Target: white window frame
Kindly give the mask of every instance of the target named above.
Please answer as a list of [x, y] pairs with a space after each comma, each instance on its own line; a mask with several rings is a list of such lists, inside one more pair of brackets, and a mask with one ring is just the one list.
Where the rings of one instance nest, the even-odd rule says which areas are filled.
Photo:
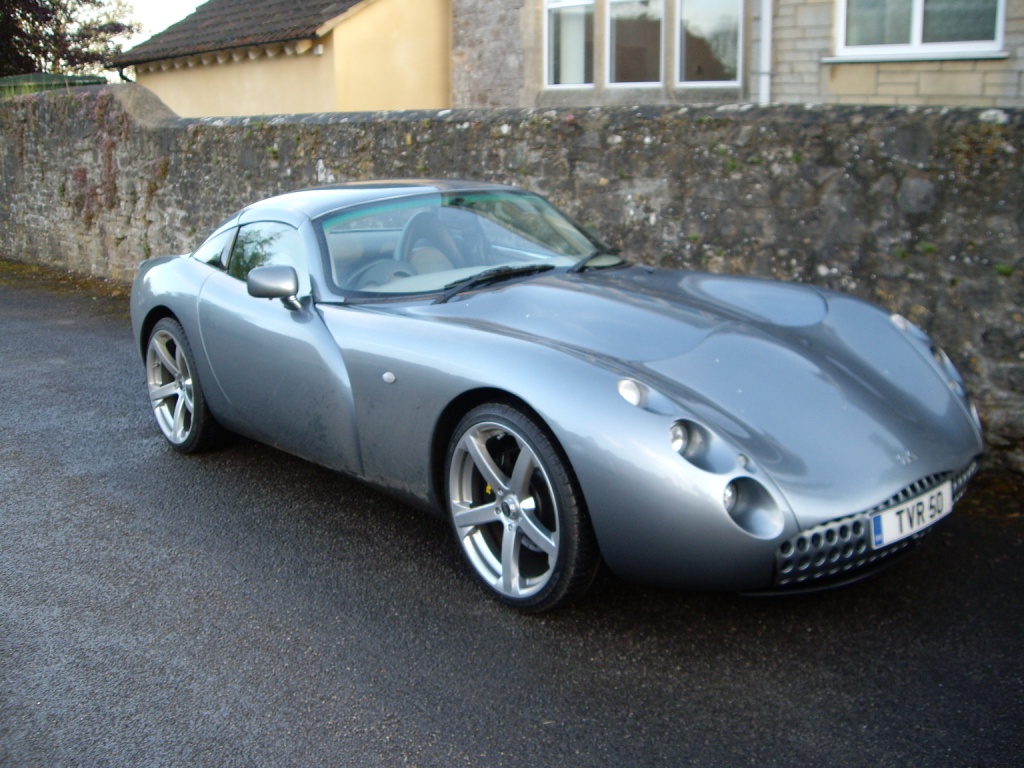
[[684, 70], [682, 55], [684, 43], [683, 36], [683, 10], [686, 0], [676, 0], [676, 9], [675, 30], [676, 40], [674, 69], [675, 86], [679, 88], [706, 89], [735, 88], [740, 87], [744, 64], [744, 29], [745, 25], [744, 8], [744, 0], [736, 0], [738, 28], [737, 35], [737, 59], [736, 78], [732, 80], [714, 81], [707, 80], [701, 81], [689, 81], [683, 80]]
[[[550, 11], [560, 9], [590, 6], [596, 16], [598, 4], [603, 0], [542, 0], [543, 10], [543, 22], [542, 26], [543, 42], [543, 53], [542, 60], [544, 88], [551, 90], [568, 90], [591, 89], [595, 88], [596, 68], [593, 72], [591, 82], [575, 83], [554, 83], [550, 82], [551, 68]], [[596, 67], [597, 52], [595, 50], [592, 65]]]
[[666, 15], [667, 5], [672, 0], [662, 0], [662, 10], [661, 31], [659, 45], [659, 79], [652, 81], [612, 81], [612, 71], [614, 56], [611, 26], [612, 26], [612, 6], [617, 2], [629, 2], [633, 0], [597, 0], [598, 3], [604, 3], [606, 7], [605, 16], [605, 63], [606, 67], [605, 80], [609, 89], [642, 88], [660, 88], [664, 86], [665, 80], [664, 62], [666, 46]]
[[[541, 89], [546, 92], [569, 91], [617, 91], [636, 90], [640, 92], [662, 89], [679, 90], [691, 89], [706, 90], [728, 90], [741, 88], [744, 77], [744, 56], [746, 16], [744, 9], [746, 0], [730, 0], [737, 3], [739, 28], [737, 34], [738, 57], [736, 78], [732, 80], [712, 81], [683, 81], [684, 69], [680, 56], [683, 41], [682, 8], [686, 0], [662, 0], [662, 11], [659, 65], [659, 79], [655, 81], [633, 82], [615, 82], [611, 80], [613, 55], [611, 35], [611, 8], [615, 0], [534, 0], [539, 11], [542, 38], [540, 48], [540, 77]], [[592, 83], [551, 83], [551, 11], [576, 7], [589, 5], [594, 11]]]
[[848, 0], [836, 0], [836, 21], [835, 60], [850, 61], [937, 60], [1005, 57], [1004, 44], [1006, 9], [1006, 0], [997, 0], [996, 18], [994, 39], [985, 41], [939, 42], [933, 43], [923, 43], [924, 9], [924, 0], [912, 0], [911, 35], [910, 41], [905, 44], [863, 45], [846, 45]]

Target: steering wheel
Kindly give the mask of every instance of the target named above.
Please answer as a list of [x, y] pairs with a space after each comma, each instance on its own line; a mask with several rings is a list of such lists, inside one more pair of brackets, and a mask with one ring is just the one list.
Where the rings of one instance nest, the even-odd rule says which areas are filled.
[[360, 290], [376, 288], [387, 284], [396, 278], [405, 277], [410, 277], [416, 274], [416, 270], [408, 262], [385, 258], [368, 264], [358, 269], [345, 280], [345, 287]]
[[409, 263], [414, 249], [419, 246], [425, 244], [438, 250], [454, 265], [462, 262], [458, 246], [450, 232], [441, 222], [434, 211], [422, 211], [415, 215], [406, 223], [395, 250], [394, 258], [399, 261]]

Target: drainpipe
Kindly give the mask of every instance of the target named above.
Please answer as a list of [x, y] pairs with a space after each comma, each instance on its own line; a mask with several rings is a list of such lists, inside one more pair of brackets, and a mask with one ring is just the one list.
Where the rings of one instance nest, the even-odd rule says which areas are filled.
[[761, 0], [760, 23], [760, 40], [759, 105], [765, 106], [771, 103], [771, 85], [773, 18], [773, 0]]

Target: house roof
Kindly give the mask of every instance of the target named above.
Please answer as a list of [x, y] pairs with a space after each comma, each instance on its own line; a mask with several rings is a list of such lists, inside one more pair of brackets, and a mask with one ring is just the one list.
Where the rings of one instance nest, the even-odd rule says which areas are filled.
[[180, 57], [227, 50], [244, 46], [283, 43], [315, 37], [317, 28], [365, 0], [208, 0], [188, 16], [133, 48], [118, 55], [114, 61], [117, 66], [127, 66]]

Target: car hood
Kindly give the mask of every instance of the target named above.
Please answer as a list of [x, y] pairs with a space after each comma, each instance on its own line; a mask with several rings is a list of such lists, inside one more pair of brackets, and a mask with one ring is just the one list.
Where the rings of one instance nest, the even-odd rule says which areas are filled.
[[878, 493], [894, 494], [922, 477], [965, 467], [981, 449], [980, 438], [961, 400], [953, 395], [927, 350], [895, 327], [886, 313], [851, 297], [801, 285], [747, 278], [632, 267], [602, 272], [548, 275], [462, 296], [450, 303], [417, 310], [442, 319], [558, 346], [640, 379], [735, 444], [760, 470], [769, 474], [789, 501], [802, 526], [871, 508], [886, 499]]

